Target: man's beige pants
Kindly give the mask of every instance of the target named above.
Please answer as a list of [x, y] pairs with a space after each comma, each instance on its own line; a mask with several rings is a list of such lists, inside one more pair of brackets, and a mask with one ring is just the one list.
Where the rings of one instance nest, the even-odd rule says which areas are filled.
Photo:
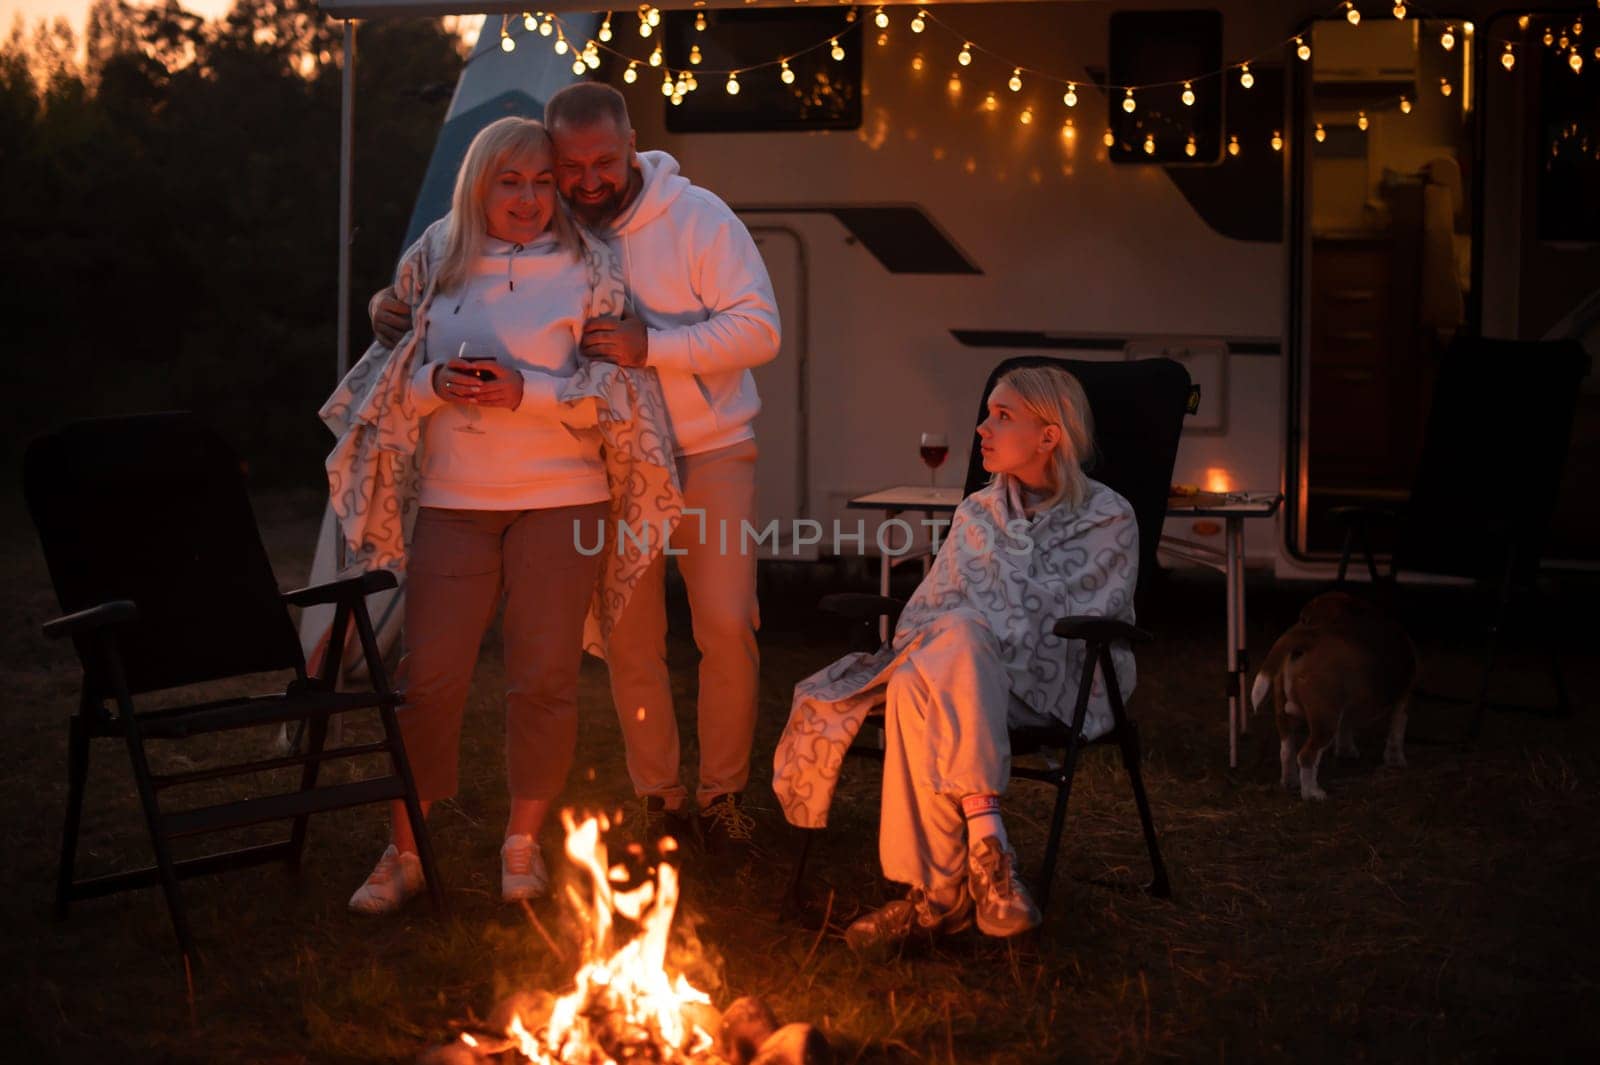
[[[700, 652], [698, 714], [700, 765], [696, 797], [702, 805], [718, 795], [741, 791], [747, 784], [757, 705], [759, 661], [756, 634], [759, 624], [754, 550], [746, 552], [741, 524], [754, 521], [756, 446], [753, 440], [713, 451], [678, 458], [686, 510], [670, 545], [687, 589], [695, 642]], [[688, 793], [680, 777], [680, 743], [666, 658], [665, 555], [644, 574], [612, 633], [609, 656], [611, 686], [626, 746], [627, 767], [637, 795], [662, 797], [671, 808], [684, 804]]]
[[886, 741], [880, 826], [880, 857], [886, 878], [924, 890], [937, 905], [953, 906], [967, 878], [967, 844], [961, 798], [977, 794], [1003, 794], [1009, 779], [1011, 756], [1007, 727], [1053, 722], [1013, 696], [995, 637], [974, 619], [946, 626], [907, 657], [888, 678], [886, 702]]

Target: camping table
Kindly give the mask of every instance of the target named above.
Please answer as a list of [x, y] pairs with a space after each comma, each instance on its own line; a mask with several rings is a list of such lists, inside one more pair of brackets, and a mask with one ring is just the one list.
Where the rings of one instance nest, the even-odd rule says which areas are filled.
[[1203, 493], [1193, 496], [1176, 496], [1168, 499], [1167, 517], [1221, 518], [1225, 523], [1224, 549], [1220, 550], [1213, 546], [1171, 536], [1162, 536], [1161, 549], [1177, 558], [1224, 572], [1226, 582], [1227, 674], [1229, 754], [1230, 769], [1237, 766], [1238, 734], [1248, 730], [1248, 666], [1244, 574], [1244, 522], [1249, 519], [1268, 518], [1275, 515], [1284, 497], [1277, 492], [1241, 492], [1237, 493]]
[[[1277, 492], [1243, 492], [1239, 493], [1207, 493], [1169, 498], [1167, 510], [1168, 517], [1219, 518], [1226, 524], [1223, 549], [1176, 537], [1162, 536], [1161, 549], [1182, 560], [1220, 570], [1226, 578], [1225, 612], [1229, 750], [1229, 768], [1237, 767], [1238, 734], [1247, 730], [1248, 700], [1248, 663], [1244, 577], [1244, 521], [1275, 516], [1283, 497]], [[883, 510], [886, 522], [906, 511], [920, 510], [927, 514], [952, 514], [961, 500], [961, 489], [900, 485], [849, 499], [848, 508]], [[886, 553], [880, 562], [879, 594], [889, 596], [891, 569], [897, 560]], [[887, 619], [880, 620], [880, 639], [887, 639]], [[923, 555], [925, 573], [929, 558]]]

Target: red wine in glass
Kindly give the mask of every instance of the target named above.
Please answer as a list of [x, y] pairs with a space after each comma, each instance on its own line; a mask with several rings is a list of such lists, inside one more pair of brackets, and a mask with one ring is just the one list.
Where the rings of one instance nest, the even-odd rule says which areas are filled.
[[922, 433], [919, 451], [922, 462], [930, 469], [930, 486], [937, 487], [937, 470], [947, 459], [949, 450], [947, 436], [943, 433]]

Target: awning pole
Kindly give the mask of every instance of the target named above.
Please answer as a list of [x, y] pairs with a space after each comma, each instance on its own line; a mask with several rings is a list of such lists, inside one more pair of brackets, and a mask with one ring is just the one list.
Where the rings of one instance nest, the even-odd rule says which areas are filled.
[[341, 138], [339, 192], [339, 235], [337, 361], [336, 383], [344, 378], [350, 367], [349, 334], [351, 305], [351, 259], [353, 236], [352, 189], [353, 183], [353, 121], [355, 78], [355, 48], [356, 22], [347, 19], [343, 21], [343, 58], [341, 112]]

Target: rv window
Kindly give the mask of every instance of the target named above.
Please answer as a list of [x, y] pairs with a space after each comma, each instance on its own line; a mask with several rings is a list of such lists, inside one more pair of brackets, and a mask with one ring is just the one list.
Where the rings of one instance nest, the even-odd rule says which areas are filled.
[[[665, 96], [666, 128], [671, 133], [785, 131], [860, 128], [861, 122], [862, 39], [859, 20], [847, 21], [849, 7], [808, 10], [713, 10], [665, 12], [663, 48], [667, 67], [695, 73], [699, 86], [675, 105]], [[736, 96], [726, 90], [726, 70], [743, 68]], [[795, 79], [786, 85], [774, 59], [791, 54], [788, 65]], [[829, 43], [834, 37], [844, 50], [843, 60], [834, 60]], [[704, 15], [706, 30], [696, 30], [696, 15]], [[691, 48], [698, 48], [701, 62], [691, 64]], [[792, 53], [813, 44], [821, 44], [799, 56]], [[642, 78], [653, 72], [641, 69]]]
[[[1223, 160], [1223, 96], [1225, 87], [1214, 74], [1222, 65], [1222, 14], [1215, 10], [1124, 11], [1111, 14], [1108, 83], [1113, 86], [1153, 86], [1135, 93], [1135, 110], [1125, 111], [1123, 91], [1109, 92], [1110, 126], [1116, 140], [1108, 152], [1113, 163], [1213, 164]], [[1192, 82], [1193, 105], [1183, 103], [1184, 81]]]

